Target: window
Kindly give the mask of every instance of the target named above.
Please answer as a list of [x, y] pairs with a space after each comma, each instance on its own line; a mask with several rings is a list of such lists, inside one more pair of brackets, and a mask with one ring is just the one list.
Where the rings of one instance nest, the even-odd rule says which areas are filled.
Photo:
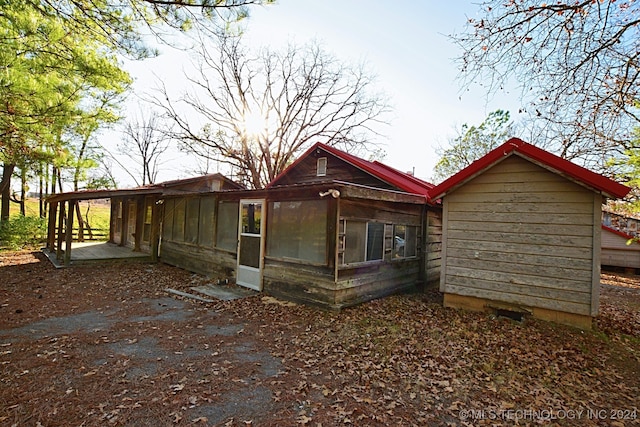
[[379, 260], [383, 259], [384, 249], [384, 223], [370, 222], [367, 225], [367, 245], [366, 260], [369, 261], [375, 260]]
[[115, 228], [116, 233], [121, 233], [122, 229], [122, 227], [123, 205], [121, 200], [119, 200], [116, 205], [116, 230]]
[[399, 225], [395, 225], [394, 228], [393, 254], [393, 258], [402, 258], [415, 257], [417, 252], [417, 227], [413, 226]]
[[326, 265], [327, 202], [325, 200], [307, 201], [271, 202], [269, 206], [269, 221], [267, 229], [267, 256], [297, 259]]
[[366, 239], [366, 222], [362, 221], [354, 221], [348, 220], [345, 224], [344, 262], [346, 264], [361, 262], [365, 261]]
[[216, 199], [213, 197], [203, 197], [200, 202], [200, 212], [199, 235], [198, 241], [201, 246], [213, 247], [214, 243], [215, 208], [216, 204]]
[[198, 235], [199, 220], [200, 210], [200, 198], [191, 198], [186, 201], [185, 222], [185, 242], [195, 244], [197, 243]]
[[239, 204], [238, 202], [234, 202], [220, 201], [218, 205], [218, 211], [216, 233], [216, 247], [234, 252], [237, 251]]
[[415, 257], [417, 253], [418, 227], [412, 226], [387, 224], [373, 221], [351, 220], [340, 219], [338, 248], [339, 264], [343, 265], [368, 261], [387, 260]]
[[327, 170], [327, 159], [326, 157], [322, 157], [317, 159], [317, 176], [326, 176]]
[[152, 219], [153, 201], [150, 199], [146, 199], [145, 202], [144, 219], [143, 230], [143, 234], [142, 241], [148, 243], [150, 240], [152, 223]]

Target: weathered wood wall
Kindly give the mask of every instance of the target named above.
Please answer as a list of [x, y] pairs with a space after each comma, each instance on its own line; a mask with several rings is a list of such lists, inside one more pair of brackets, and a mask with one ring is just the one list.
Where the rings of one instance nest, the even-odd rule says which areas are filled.
[[631, 268], [640, 268], [640, 244], [635, 242], [629, 245], [627, 243], [629, 239], [618, 235], [608, 230], [602, 230], [601, 259], [602, 265], [609, 266]]
[[265, 263], [263, 285], [263, 291], [274, 296], [293, 301], [326, 307], [334, 307], [335, 286], [333, 269], [328, 267], [307, 265], [300, 263], [266, 258]]
[[525, 307], [536, 307], [583, 315], [592, 315], [597, 309], [597, 295], [593, 295], [594, 280], [599, 280], [599, 264], [600, 196], [570, 181], [517, 156], [513, 155], [444, 197], [443, 273], [441, 277], [441, 291], [448, 293], [503, 302]]
[[442, 231], [443, 227], [442, 218], [442, 210], [438, 208], [429, 208], [426, 214], [426, 239], [424, 259], [425, 266], [424, 269], [424, 280], [425, 284], [437, 284], [440, 279], [442, 259]]
[[[277, 181], [277, 186], [324, 182], [335, 180], [384, 189], [394, 189], [394, 187], [353, 166], [346, 162], [323, 150], [319, 149], [320, 153], [316, 153], [301, 160], [295, 167]], [[322, 157], [327, 158], [327, 162], [326, 175], [320, 176], [317, 175], [317, 158]]]
[[422, 238], [422, 225], [423, 205], [387, 202], [370, 200], [344, 200], [340, 201], [339, 213], [340, 218], [347, 221], [352, 220], [361, 220], [381, 222], [387, 224], [412, 226], [418, 227], [417, 240], [417, 251], [415, 257], [398, 259], [369, 261], [352, 265], [338, 265], [334, 296], [334, 306], [338, 308], [385, 296], [414, 286], [422, 281], [421, 272], [421, 261], [424, 248]]
[[160, 258], [162, 262], [204, 275], [219, 278], [234, 278], [236, 266], [236, 254], [225, 251], [212, 248], [208, 248], [186, 243], [164, 241], [162, 242]]

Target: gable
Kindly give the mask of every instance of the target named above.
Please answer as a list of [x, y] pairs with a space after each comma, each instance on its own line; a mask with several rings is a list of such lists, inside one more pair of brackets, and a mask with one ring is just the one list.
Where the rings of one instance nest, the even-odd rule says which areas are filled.
[[[308, 152], [300, 158], [290, 167], [273, 181], [269, 186], [285, 186], [299, 184], [305, 184], [335, 181], [341, 181], [383, 189], [392, 190], [396, 188], [355, 166], [326, 151], [318, 147]], [[318, 175], [318, 159], [326, 158], [326, 167], [324, 175]]]
[[582, 186], [523, 158], [514, 155], [507, 158], [485, 170], [480, 174], [449, 193], [450, 197], [466, 197], [469, 201], [477, 199], [492, 202], [519, 202], [529, 201], [535, 203], [571, 201], [576, 202], [583, 202], [591, 205], [593, 198], [593, 191]]
[[430, 190], [429, 197], [432, 201], [439, 199], [499, 163], [510, 157], [519, 156], [548, 170], [553, 173], [566, 178], [592, 191], [611, 198], [622, 198], [629, 192], [629, 188], [604, 176], [577, 165], [569, 161], [516, 138], [512, 138], [502, 145], [493, 150]]

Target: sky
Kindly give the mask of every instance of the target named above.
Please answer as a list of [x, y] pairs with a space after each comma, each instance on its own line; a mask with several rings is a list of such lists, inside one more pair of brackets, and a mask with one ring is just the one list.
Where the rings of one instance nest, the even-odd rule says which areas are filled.
[[[429, 181], [438, 158], [436, 149], [447, 146], [463, 123], [479, 125], [489, 113], [498, 109], [509, 110], [516, 120], [519, 103], [515, 94], [503, 94], [488, 98], [477, 84], [466, 91], [461, 88], [454, 59], [461, 52], [446, 36], [462, 31], [468, 18], [479, 16], [478, 5], [470, 1], [452, 0], [446, 2], [431, 0], [419, 1], [307, 0], [278, 0], [274, 6], [253, 7], [246, 22], [245, 43], [250, 47], [268, 46], [274, 48], [293, 42], [300, 45], [315, 40], [341, 61], [350, 64], [365, 63], [376, 77], [376, 88], [388, 97], [394, 112], [386, 118], [390, 124], [380, 129], [384, 136], [373, 138], [387, 152], [383, 162], [399, 170], [413, 172], [418, 177]], [[152, 90], [160, 79], [173, 90], [180, 91], [184, 84], [184, 72], [188, 72], [190, 60], [187, 54], [161, 45], [158, 58], [126, 63], [125, 67], [135, 79], [134, 92], [139, 95]], [[194, 176], [193, 158], [175, 151], [161, 166], [158, 181]], [[145, 107], [133, 96], [127, 102], [125, 114], [134, 114]], [[111, 132], [103, 135], [103, 144], [112, 151], [121, 134]], [[135, 185], [133, 181], [121, 171], [117, 175], [120, 187]]]

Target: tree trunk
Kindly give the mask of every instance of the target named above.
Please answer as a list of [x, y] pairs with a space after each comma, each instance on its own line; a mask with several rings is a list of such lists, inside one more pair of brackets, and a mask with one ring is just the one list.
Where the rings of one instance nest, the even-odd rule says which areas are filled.
[[75, 203], [76, 212], [78, 223], [78, 242], [84, 242], [84, 222], [80, 208], [80, 204], [79, 201]]
[[19, 201], [20, 213], [22, 216], [26, 216], [26, 210], [25, 205], [27, 194], [27, 177], [26, 168], [22, 167], [20, 170], [21, 189], [21, 193]]
[[44, 197], [43, 183], [44, 185], [43, 178], [43, 167], [41, 162], [39, 169], [39, 186], [38, 190], [39, 196], [39, 214], [40, 218], [45, 218], [46, 214], [44, 204]]
[[50, 186], [51, 184], [50, 190], [50, 194], [56, 194], [56, 181], [57, 175], [55, 166], [52, 166], [51, 177]]
[[10, 211], [9, 213], [10, 201], [10, 188], [11, 178], [16, 165], [14, 164], [6, 164], [6, 162], [3, 166], [2, 181], [0, 181], [0, 192], [1, 202], [0, 217], [0, 221], [4, 221], [9, 219]]

